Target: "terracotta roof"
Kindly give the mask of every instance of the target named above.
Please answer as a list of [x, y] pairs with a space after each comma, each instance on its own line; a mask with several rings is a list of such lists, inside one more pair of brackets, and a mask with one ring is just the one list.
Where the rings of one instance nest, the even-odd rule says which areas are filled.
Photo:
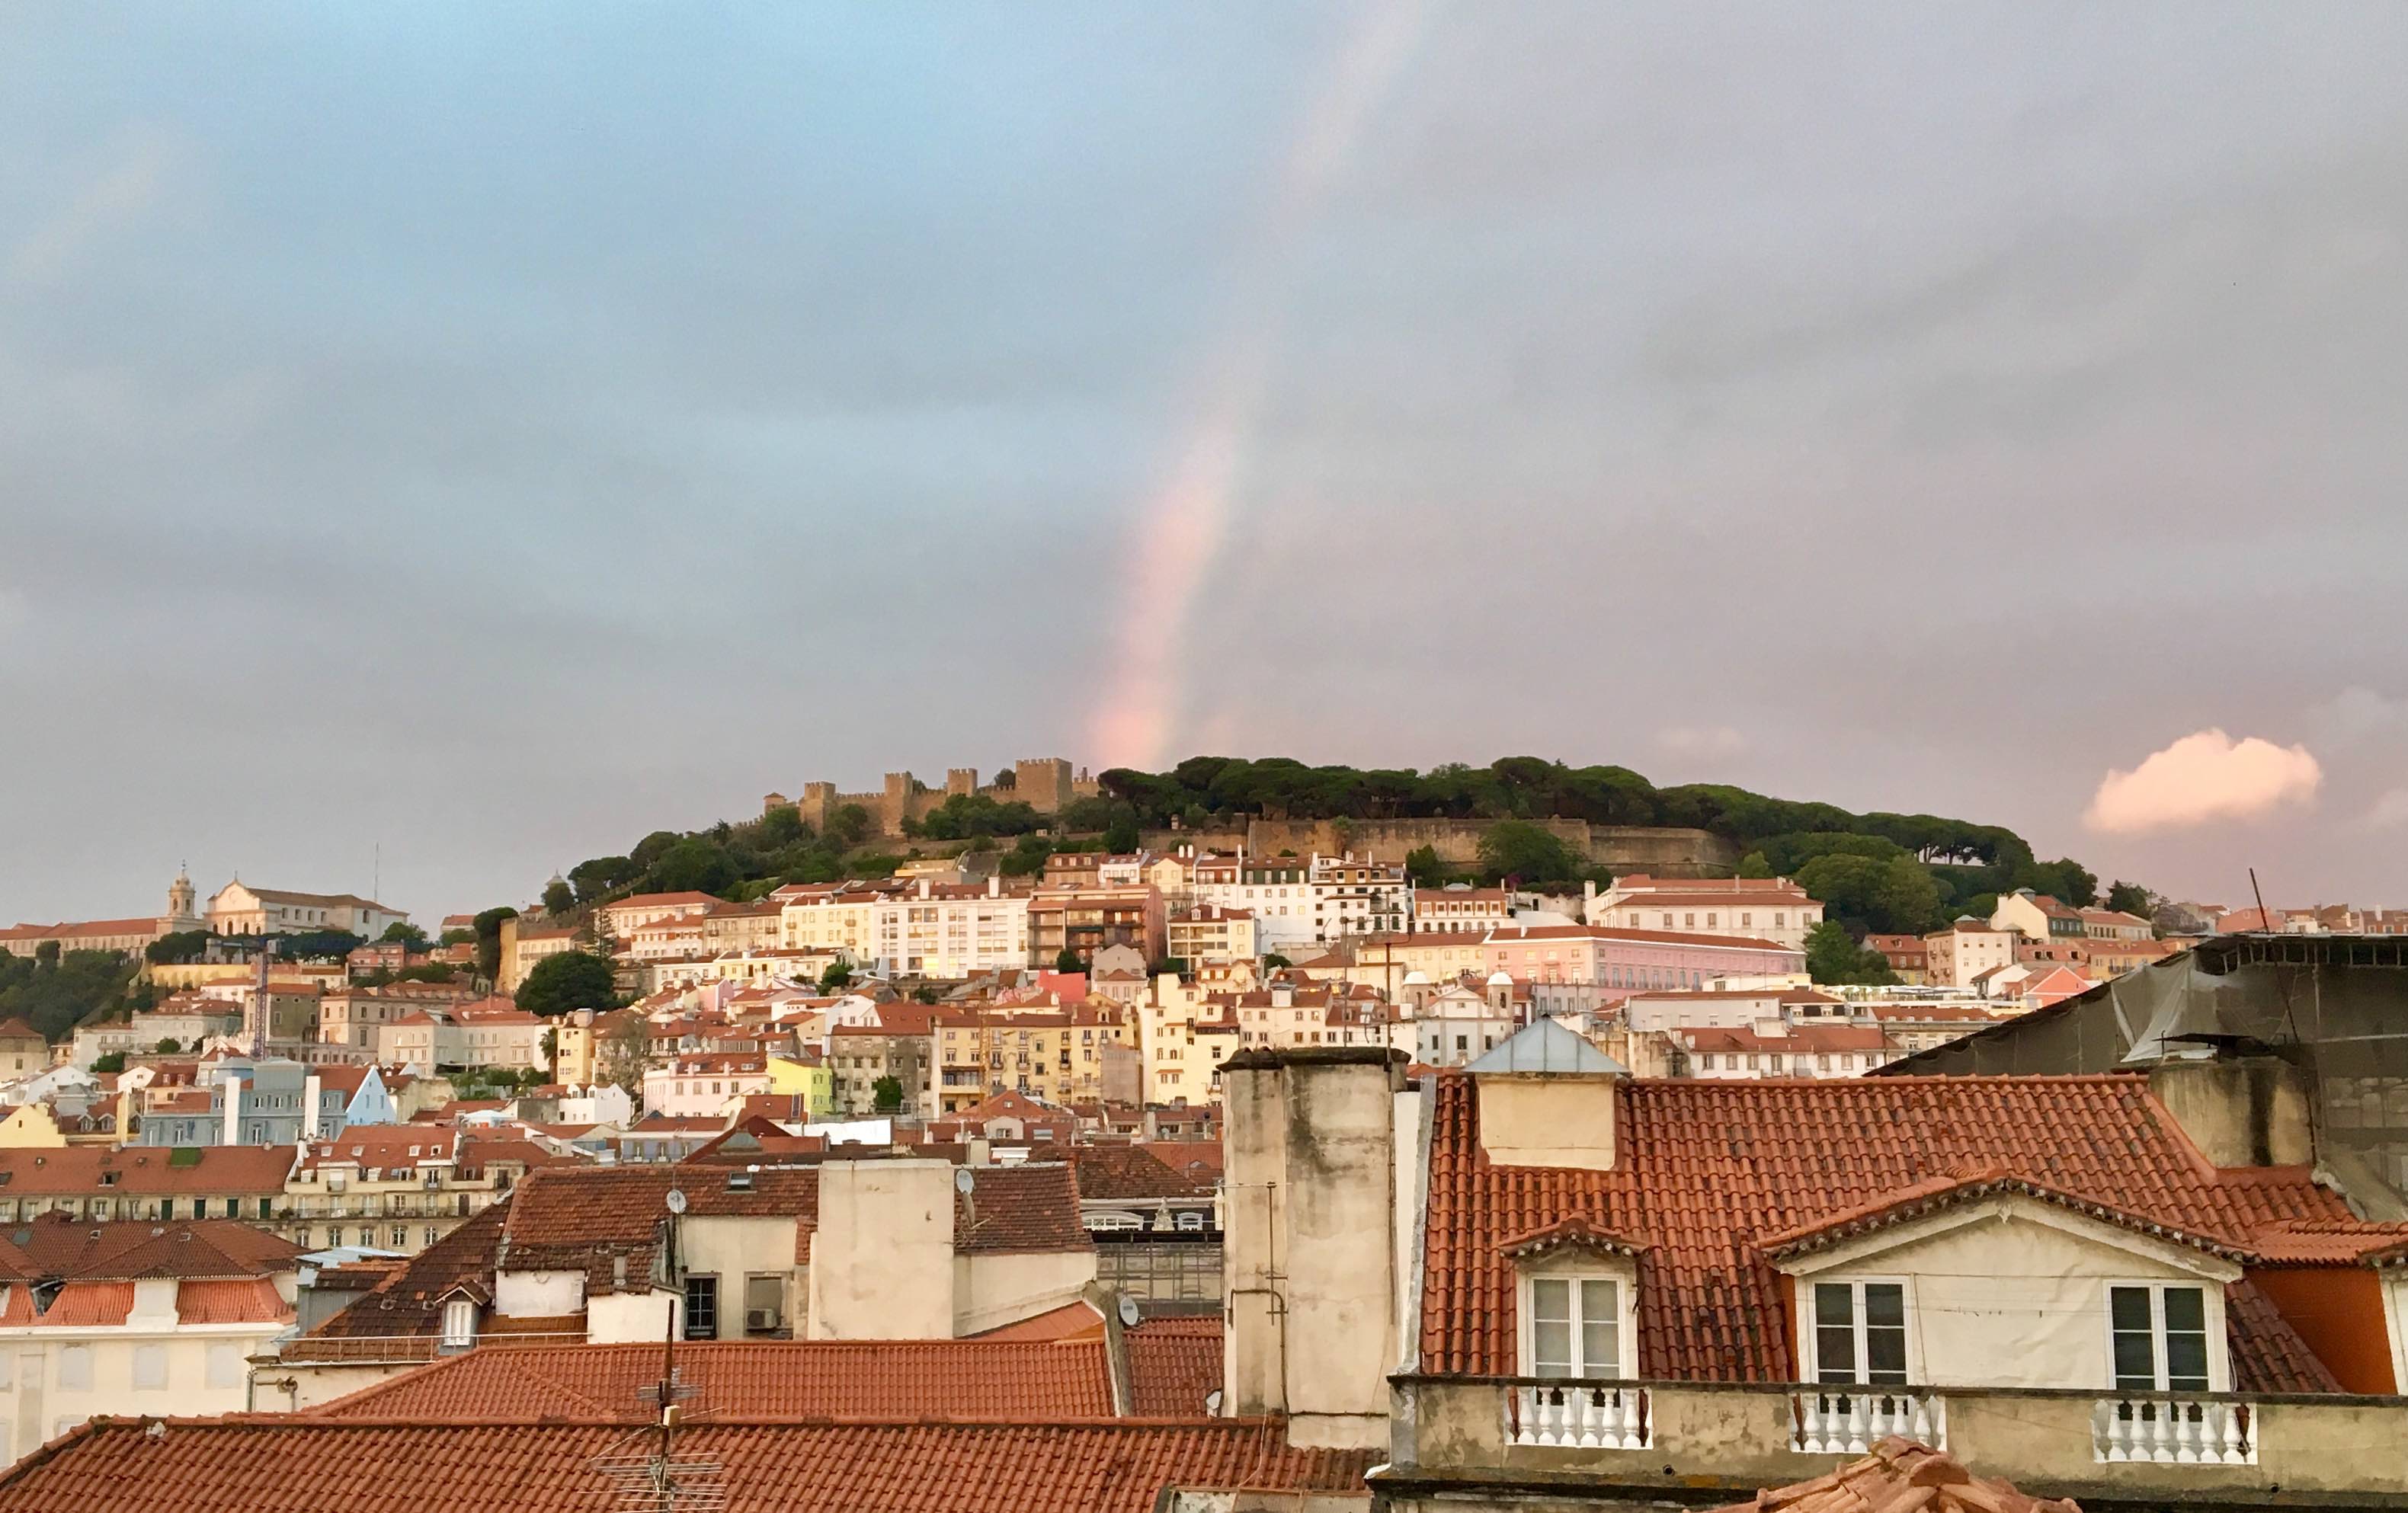
[[[1111, 1417], [1113, 1404], [1103, 1344], [1099, 1337], [1084, 1341], [759, 1341], [680, 1344], [674, 1350], [680, 1378], [697, 1389], [687, 1409], [690, 1418], [766, 1422], [851, 1420], [912, 1422], [939, 1419], [1007, 1422], [1050, 1422]], [[333, 1419], [471, 1423], [541, 1419], [595, 1424], [652, 1421], [637, 1392], [660, 1378], [663, 1350], [657, 1344], [645, 1343], [476, 1349], [396, 1377], [311, 1411]]]
[[1753, 1502], [1727, 1506], [1715, 1513], [1781, 1510], [1784, 1513], [1873, 1513], [1877, 1510], [1914, 1510], [1918, 1513], [2081, 1513], [2074, 1501], [2033, 1498], [2002, 1480], [1976, 1480], [1962, 1464], [1928, 1448], [1893, 1435], [1875, 1446], [1871, 1454], [1811, 1480], [1760, 1492]]
[[1132, 1410], [1140, 1417], [1204, 1415], [1207, 1396], [1223, 1386], [1224, 1346], [1222, 1319], [1217, 1315], [1149, 1320], [1126, 1332], [1123, 1339], [1128, 1357]]
[[[2082, 1198], [2104, 1198], [2136, 1217], [2244, 1249], [2253, 1233], [2283, 1220], [2348, 1218], [2347, 1208], [2303, 1167], [2222, 1174], [2206, 1163], [2135, 1075], [2041, 1078], [1901, 1078], [1818, 1081], [1630, 1081], [1598, 1093], [1616, 1099], [1617, 1166], [1610, 1172], [1492, 1165], [1479, 1147], [1477, 1103], [1468, 1076], [1442, 1072], [1434, 1080], [1420, 1369], [1438, 1374], [1511, 1374], [1516, 1368], [1512, 1266], [1498, 1242], [1579, 1214], [1607, 1233], [1645, 1235], [1654, 1245], [1640, 1260], [1639, 1369], [1643, 1376], [1683, 1380], [1786, 1380], [1793, 1358], [1779, 1278], [1758, 1242], [1831, 1220], [1932, 1178], [1993, 1168]], [[2232, 1339], [2237, 1375], [2264, 1366], [2239, 1329]]]
[[2003, 1195], [2026, 1197], [2070, 1210], [2125, 1230], [2200, 1249], [2238, 1263], [2247, 1255], [2234, 1244], [2140, 1216], [2112, 1203], [2082, 1197], [1994, 1169], [1931, 1178], [1789, 1230], [1761, 1236], [1756, 1243], [1761, 1251], [1777, 1258], [1806, 1252], [1961, 1204]]
[[1019, 1165], [974, 1168], [971, 1198], [977, 1209], [976, 1222], [969, 1221], [965, 1204], [956, 1210], [955, 1249], [964, 1253], [1090, 1250], [1094, 1245], [1079, 1217], [1080, 1189], [1074, 1170], [1068, 1165], [1032, 1163]]
[[970, 1337], [989, 1341], [1057, 1341], [1103, 1336], [1104, 1320], [1094, 1306], [1080, 1300], [996, 1328], [982, 1331]]
[[[126, 1197], [197, 1194], [281, 1195], [295, 1155], [292, 1146], [230, 1146], [195, 1148], [131, 1147], [122, 1149], [87, 1147], [0, 1149], [0, 1197], [108, 1194]], [[103, 1177], [114, 1173], [114, 1181], [104, 1184]]]
[[[108, 1513], [217, 1513], [340, 1504], [349, 1513], [422, 1513], [429, 1507], [474, 1506], [487, 1513], [586, 1513], [609, 1500], [609, 1485], [592, 1467], [596, 1456], [626, 1452], [624, 1428], [595, 1424], [375, 1422], [265, 1414], [208, 1420], [105, 1420], [80, 1427], [0, 1475], [0, 1513], [95, 1507], [95, 1489], [106, 1488]], [[877, 1508], [882, 1513], [1152, 1513], [1166, 1486], [1357, 1492], [1375, 1452], [1293, 1449], [1276, 1421], [1237, 1420], [1181, 1424], [1111, 1421], [1043, 1425], [950, 1423], [910, 1425], [759, 1424], [729, 1420], [691, 1424], [680, 1436], [680, 1451], [718, 1463], [729, 1513], [779, 1513], [796, 1508]]]
[[1491, 931], [1486, 938], [1490, 944], [1518, 944], [1562, 939], [1589, 938], [1610, 943], [1672, 944], [1723, 949], [1752, 949], [1799, 955], [1796, 949], [1770, 940], [1746, 936], [1582, 925], [1501, 926]]
[[273, 1281], [265, 1277], [247, 1279], [200, 1279], [181, 1281], [178, 1288], [177, 1309], [179, 1320], [187, 1324], [263, 1323], [290, 1321], [294, 1316], [294, 1308], [284, 1301]]
[[1076, 1168], [1080, 1196], [1089, 1200], [1124, 1201], [1210, 1197], [1215, 1183], [1167, 1164], [1144, 1145], [1119, 1143], [1044, 1147], [1032, 1153], [1039, 1160], [1069, 1161]]
[[20, 1017], [11, 1017], [0, 1022], [0, 1039], [46, 1039], [39, 1032]]
[[130, 1315], [136, 1292], [133, 1281], [70, 1281], [63, 1284], [39, 1318], [22, 1320], [47, 1326], [76, 1328], [108, 1327], [122, 1325]]
[[2408, 1223], [2350, 1220], [2308, 1220], [2282, 1223], [2260, 1228], [2252, 1237], [2252, 1250], [2268, 1264], [2296, 1266], [2386, 1265], [2408, 1259]]

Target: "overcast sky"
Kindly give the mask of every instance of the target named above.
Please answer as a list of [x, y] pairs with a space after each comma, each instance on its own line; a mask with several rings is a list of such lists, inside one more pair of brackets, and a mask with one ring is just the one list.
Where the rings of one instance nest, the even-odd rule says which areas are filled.
[[95, 7], [62, 1], [0, 14], [0, 921], [151, 913], [180, 860], [199, 882], [368, 891], [425, 917], [526, 898], [556, 866], [755, 807], [763, 791], [1058, 753], [1096, 765], [1211, 752], [1416, 766], [1522, 753], [2006, 824], [2108, 875], [2239, 906], [2254, 863], [2273, 903], [2408, 898], [2408, 5], [1244, 6]]

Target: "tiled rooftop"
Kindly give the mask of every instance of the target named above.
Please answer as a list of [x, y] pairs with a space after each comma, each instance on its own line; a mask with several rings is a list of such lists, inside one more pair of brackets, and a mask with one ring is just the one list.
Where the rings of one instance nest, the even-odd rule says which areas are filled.
[[[1103, 1343], [1099, 1338], [1081, 1341], [762, 1341], [680, 1344], [674, 1351], [680, 1379], [697, 1389], [686, 1410], [691, 1418], [754, 1422], [971, 1420], [1034, 1423], [1109, 1418], [1113, 1408]], [[552, 1419], [576, 1422], [652, 1422], [637, 1392], [660, 1379], [663, 1349], [647, 1343], [474, 1350], [408, 1372], [313, 1411], [346, 1420], [480, 1422]]]
[[[609, 1487], [592, 1466], [596, 1456], [627, 1452], [624, 1428], [590, 1424], [375, 1422], [251, 1414], [216, 1420], [109, 1420], [81, 1427], [0, 1475], [0, 1513], [257, 1513], [258, 1509], [340, 1506], [348, 1513], [425, 1513], [430, 1508], [474, 1507], [480, 1513], [588, 1513], [609, 1503]], [[1254, 1420], [1171, 1424], [1116, 1421], [1045, 1425], [947, 1423], [910, 1425], [769, 1424], [721, 1420], [692, 1426], [679, 1437], [680, 1452], [717, 1462], [729, 1513], [783, 1513], [801, 1508], [877, 1509], [881, 1513], [1152, 1513], [1165, 1486], [1335, 1492], [1359, 1491], [1373, 1452], [1291, 1449], [1281, 1424]]]
[[[1516, 1369], [1512, 1267], [1499, 1243], [1579, 1215], [1599, 1230], [1641, 1241], [1638, 1368], [1644, 1377], [1687, 1380], [1784, 1380], [1792, 1356], [1780, 1286], [1761, 1243], [1894, 1200], [1917, 1184], [1993, 1170], [2236, 1249], [2279, 1220], [2350, 1219], [2345, 1206], [2301, 1167], [2221, 1174], [2208, 1164], [2134, 1076], [1995, 1078], [1894, 1078], [1813, 1082], [1631, 1081], [1598, 1095], [1616, 1098], [1617, 1167], [1610, 1172], [1492, 1165], [1481, 1149], [1472, 1081], [1459, 1073], [1435, 1078], [1419, 1369], [1437, 1374], [1511, 1374]], [[2245, 1390], [2331, 1390], [2301, 1368], [2305, 1349], [2271, 1310], [2252, 1309], [2241, 1287], [2230, 1311], [2235, 1377]]]
[[1978, 1480], [1962, 1464], [1930, 1449], [1893, 1435], [1875, 1446], [1871, 1454], [1809, 1481], [1760, 1492], [1755, 1500], [1716, 1510], [1720, 1513], [1899, 1513], [1912, 1509], [1918, 1513], [2081, 1513], [2072, 1501], [2034, 1498], [2001, 1480]]
[[1140, 1416], [1161, 1417], [1204, 1414], [1208, 1395], [1222, 1386], [1224, 1358], [1223, 1320], [1216, 1315], [1149, 1320], [1124, 1334], [1131, 1381], [1133, 1411]]

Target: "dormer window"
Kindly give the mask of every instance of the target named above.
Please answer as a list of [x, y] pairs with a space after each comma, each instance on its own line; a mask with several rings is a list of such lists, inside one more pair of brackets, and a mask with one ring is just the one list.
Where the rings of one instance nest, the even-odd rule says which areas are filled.
[[2207, 1315], [2203, 1288], [2193, 1286], [2119, 1285], [2109, 1288], [2114, 1384], [2118, 1391], [2204, 1392], [2210, 1390]]
[[1528, 1326], [1527, 1375], [1543, 1377], [1618, 1377], [1623, 1376], [1623, 1285], [1620, 1277], [1576, 1274], [1528, 1277], [1526, 1287]]
[[444, 1305], [441, 1349], [447, 1352], [464, 1351], [472, 1347], [477, 1330], [477, 1305], [472, 1299], [455, 1296]]

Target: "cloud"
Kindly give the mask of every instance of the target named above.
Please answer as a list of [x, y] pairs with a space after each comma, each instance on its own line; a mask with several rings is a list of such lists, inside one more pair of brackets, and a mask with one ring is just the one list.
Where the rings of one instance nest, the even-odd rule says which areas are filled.
[[1744, 739], [1735, 728], [1727, 725], [1711, 726], [1672, 726], [1657, 731], [1656, 742], [1664, 750], [1674, 755], [1702, 760], [1722, 760], [1736, 756], [1745, 748]]
[[2372, 828], [2389, 829], [2408, 825], [2408, 788], [2394, 788], [2382, 794], [2368, 814], [2366, 821]]
[[74, 195], [59, 210], [36, 226], [12, 251], [9, 268], [21, 280], [45, 281], [62, 273], [90, 242], [117, 227], [139, 220], [152, 207], [174, 155], [174, 141], [155, 127], [138, 123], [121, 134]]
[[2408, 699], [2392, 699], [2362, 686], [2353, 686], [2344, 690], [2318, 711], [2321, 718], [2342, 739], [2352, 740], [2408, 730]]
[[2191, 827], [2221, 820], [2246, 819], [2286, 804], [2312, 801], [2323, 778], [2321, 765], [2304, 746], [2281, 747], [2254, 735], [2236, 742], [2221, 729], [2210, 728], [2183, 737], [2151, 754], [2130, 772], [2111, 769], [2100, 783], [2084, 821], [2092, 830], [2124, 835]]

